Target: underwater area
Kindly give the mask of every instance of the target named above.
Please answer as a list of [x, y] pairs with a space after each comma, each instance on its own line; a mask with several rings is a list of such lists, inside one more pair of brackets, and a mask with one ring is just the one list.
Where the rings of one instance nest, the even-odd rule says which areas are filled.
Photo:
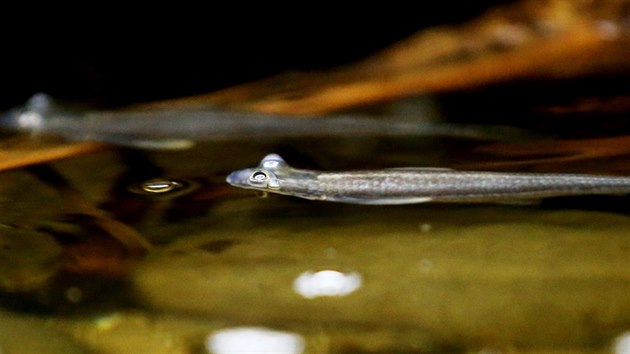
[[[0, 195], [3, 206], [1, 242], [2, 302], [2, 352], [20, 352], [27, 341], [38, 352], [159, 353], [223, 353], [215, 346], [254, 343], [254, 352], [323, 353], [458, 352], [515, 351], [606, 352], [629, 331], [630, 252], [628, 196], [583, 196], [502, 203], [462, 204], [358, 205], [305, 200], [271, 193], [265, 197], [227, 185], [224, 178], [233, 170], [255, 165], [266, 153], [277, 152], [293, 165], [308, 169], [333, 170], [415, 166], [451, 167], [455, 169], [564, 172], [624, 175], [627, 155], [562, 161], [555, 152], [547, 164], [537, 152], [533, 159], [501, 157], [507, 147], [536, 149], [536, 141], [502, 142], [456, 138], [294, 138], [269, 141], [252, 139], [200, 144], [182, 151], [147, 151], [125, 148], [109, 149], [67, 159], [3, 172]], [[137, 236], [151, 244], [147, 251]], [[609, 137], [590, 139], [603, 144]]]
[[[81, 112], [96, 112], [102, 107], [77, 109], [76, 121], [57, 120], [55, 130], [37, 132], [0, 125], [0, 353], [178, 353], [182, 354], [265, 353], [630, 353], [630, 194], [582, 195], [476, 202], [369, 205], [314, 200], [237, 188], [225, 182], [231, 172], [257, 166], [266, 154], [277, 153], [293, 167], [321, 171], [348, 171], [419, 167], [447, 168], [460, 171], [564, 173], [630, 177], [629, 5], [622, 1], [585, 2], [580, 6], [561, 0], [542, 2], [529, 0], [454, 28], [431, 28], [365, 60], [335, 69], [286, 74], [210, 94], [198, 99], [175, 99], [106, 109], [117, 118], [99, 127], [116, 132], [106, 134], [81, 123]], [[323, 132], [329, 116], [351, 117], [343, 129], [327, 134], [306, 131], [268, 136], [244, 129], [225, 136], [193, 124], [190, 144], [170, 145], [169, 134], [156, 123], [128, 124], [129, 112], [176, 111], [173, 125], [180, 123], [192, 108], [259, 112], [294, 119], [297, 132], [306, 115], [320, 118]], [[563, 19], [557, 26], [536, 32], [517, 16], [502, 23], [503, 14], [528, 13], [522, 9], [536, 8], [531, 18]], [[434, 128], [407, 134], [386, 130], [400, 121]], [[375, 131], [361, 127], [367, 117], [383, 124]]]

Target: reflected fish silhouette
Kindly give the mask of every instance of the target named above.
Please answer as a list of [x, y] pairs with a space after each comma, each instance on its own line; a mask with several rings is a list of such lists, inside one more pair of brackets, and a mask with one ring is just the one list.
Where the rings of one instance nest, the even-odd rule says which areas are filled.
[[75, 141], [95, 141], [147, 149], [184, 149], [192, 147], [196, 142], [238, 139], [266, 139], [300, 137], [349, 137], [353, 136], [394, 137], [410, 136], [447, 137], [501, 141], [509, 141], [532, 137], [531, 133], [518, 128], [503, 126], [487, 126], [435, 123], [428, 122], [432, 117], [411, 117], [406, 116], [374, 117], [358, 115], [338, 115], [317, 117], [309, 116], [305, 117], [222, 110], [209, 108], [193, 109], [172, 109], [97, 111], [73, 112], [54, 105], [48, 96], [38, 93], [32, 97], [24, 107], [7, 111], [0, 119], [0, 128], [30, 132], [56, 134]]

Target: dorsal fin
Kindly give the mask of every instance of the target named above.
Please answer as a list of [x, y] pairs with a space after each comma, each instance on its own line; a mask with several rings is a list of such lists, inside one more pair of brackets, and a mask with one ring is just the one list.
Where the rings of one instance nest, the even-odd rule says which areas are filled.
[[416, 172], [451, 172], [455, 170], [449, 168], [435, 167], [398, 167], [396, 168], [388, 168], [387, 170], [401, 171]]

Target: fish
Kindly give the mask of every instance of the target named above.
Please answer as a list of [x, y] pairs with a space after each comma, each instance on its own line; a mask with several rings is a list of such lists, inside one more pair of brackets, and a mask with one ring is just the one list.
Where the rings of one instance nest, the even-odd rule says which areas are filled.
[[500, 141], [527, 140], [536, 134], [520, 128], [505, 126], [485, 126], [428, 122], [435, 117], [420, 116], [411, 118], [406, 116], [376, 117], [361, 115], [298, 116], [268, 114], [213, 108], [122, 110], [92, 110], [76, 111], [62, 107], [45, 94], [35, 94], [23, 107], [10, 110], [0, 117], [0, 128], [25, 132], [55, 134], [72, 141], [94, 141], [146, 149], [171, 150], [192, 148], [197, 142], [248, 139], [262, 139], [314, 137], [350, 137], [354, 136], [389, 137], [413, 136], [446, 137]]
[[266, 155], [257, 167], [237, 170], [227, 176], [226, 182], [235, 187], [285, 195], [312, 200], [360, 204], [387, 205], [432, 202], [503, 202], [509, 204], [514, 201], [536, 200], [549, 197], [586, 195], [617, 195], [630, 194], [630, 177], [580, 174], [532, 173], [512, 173], [473, 171], [460, 171], [446, 168], [418, 167], [393, 168], [374, 170], [330, 172], [293, 168], [277, 154]]

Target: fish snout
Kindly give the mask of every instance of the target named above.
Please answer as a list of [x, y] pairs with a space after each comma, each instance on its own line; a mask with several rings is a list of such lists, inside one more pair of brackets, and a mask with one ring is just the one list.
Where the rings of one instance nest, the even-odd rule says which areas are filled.
[[238, 170], [231, 173], [226, 177], [226, 182], [233, 186], [240, 187], [249, 187], [248, 181], [249, 177], [253, 171], [249, 169], [244, 169], [246, 170]]

